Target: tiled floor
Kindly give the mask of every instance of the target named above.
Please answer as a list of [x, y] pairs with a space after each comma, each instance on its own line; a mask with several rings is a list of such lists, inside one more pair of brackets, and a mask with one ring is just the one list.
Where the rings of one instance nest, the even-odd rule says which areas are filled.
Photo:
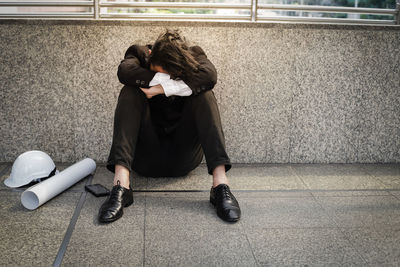
[[[85, 192], [83, 187], [87, 183], [100, 183], [110, 188], [113, 176], [104, 166], [99, 165], [94, 176], [90, 176], [34, 211], [28, 211], [20, 204], [20, 196], [24, 189], [10, 189], [4, 186], [3, 181], [11, 172], [11, 163], [0, 163], [1, 182], [0, 186], [1, 218], [0, 266], [47, 266], [60, 263], [65, 266], [273, 266], [400, 266], [400, 164], [234, 164], [228, 175], [232, 190], [239, 201], [242, 211], [242, 219], [236, 224], [225, 223], [218, 218], [208, 198], [212, 177], [208, 175], [206, 166], [202, 164], [187, 176], [172, 178], [147, 178], [133, 174], [134, 205], [124, 210], [124, 216], [113, 224], [101, 225], [97, 222], [97, 212], [104, 198], [97, 198]], [[61, 170], [71, 164], [55, 164]]]

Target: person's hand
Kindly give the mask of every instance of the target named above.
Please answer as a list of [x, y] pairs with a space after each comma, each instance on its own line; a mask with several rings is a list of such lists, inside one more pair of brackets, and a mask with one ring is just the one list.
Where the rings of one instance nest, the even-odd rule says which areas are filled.
[[149, 88], [139, 88], [145, 93], [147, 98], [149, 99], [159, 94], [163, 94], [165, 93], [163, 88], [160, 83], [157, 85], [153, 86]]

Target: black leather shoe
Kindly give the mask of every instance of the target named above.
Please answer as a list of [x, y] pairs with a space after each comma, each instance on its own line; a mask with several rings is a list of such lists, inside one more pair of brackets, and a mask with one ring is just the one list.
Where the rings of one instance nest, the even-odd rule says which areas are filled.
[[113, 187], [109, 195], [106, 200], [102, 205], [99, 210], [99, 214], [98, 218], [100, 223], [109, 223], [114, 221], [122, 217], [123, 213], [123, 208], [130, 206], [133, 202], [133, 191], [130, 186], [128, 190], [120, 185], [118, 180], [118, 184]]
[[236, 199], [230, 190], [228, 184], [220, 184], [214, 188], [212, 186], [210, 193], [210, 201], [215, 207], [217, 211], [217, 215], [222, 219], [229, 222], [235, 222], [239, 220], [241, 215], [241, 211], [238, 203]]

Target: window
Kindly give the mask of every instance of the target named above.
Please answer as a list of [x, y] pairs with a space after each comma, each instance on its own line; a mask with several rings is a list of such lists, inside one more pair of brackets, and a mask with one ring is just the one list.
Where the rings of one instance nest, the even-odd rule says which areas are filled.
[[175, 1], [155, 0], [74, 0], [54, 1], [46, 0], [31, 2], [30, 1], [15, 1], [0, 2], [0, 17], [52, 17], [56, 18], [67, 17], [85, 17], [95, 19], [124, 19], [185, 20], [218, 20], [241, 21], [277, 21], [345, 23], [390, 24], [398, 24], [399, 4], [396, 5], [396, 0], [179, 0]]
[[[307, 20], [307, 18], [322, 21], [328, 18], [336, 19], [337, 21], [352, 20], [381, 20], [389, 23], [395, 20], [396, 6], [396, 0], [385, 0], [381, 1], [373, 0], [259, 0], [259, 9], [258, 16], [268, 18], [276, 16], [280, 16], [288, 18], [298, 17]], [[267, 9], [276, 6], [274, 7], [281, 6], [285, 8], [284, 10], [274, 9]], [[291, 7], [297, 8], [299, 9], [290, 9]]]
[[74, 0], [54, 1], [50, 0], [32, 1], [27, 1], [16, 0], [4, 2], [0, 0], [0, 17], [53, 17], [57, 18], [66, 17], [93, 17], [93, 1], [81, 0]]

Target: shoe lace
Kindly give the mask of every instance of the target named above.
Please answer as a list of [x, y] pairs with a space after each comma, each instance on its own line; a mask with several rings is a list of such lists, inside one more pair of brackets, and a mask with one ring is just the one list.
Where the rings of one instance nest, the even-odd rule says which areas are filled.
[[[118, 200], [118, 196], [117, 191], [121, 188], [123, 187], [114, 187], [111, 193], [110, 194], [110, 201], [114, 201]], [[120, 186], [120, 182], [118, 179], [117, 184], [119, 186]]]
[[222, 198], [225, 199], [230, 200], [231, 198], [231, 194], [229, 188], [230, 187], [224, 186], [222, 188]]

